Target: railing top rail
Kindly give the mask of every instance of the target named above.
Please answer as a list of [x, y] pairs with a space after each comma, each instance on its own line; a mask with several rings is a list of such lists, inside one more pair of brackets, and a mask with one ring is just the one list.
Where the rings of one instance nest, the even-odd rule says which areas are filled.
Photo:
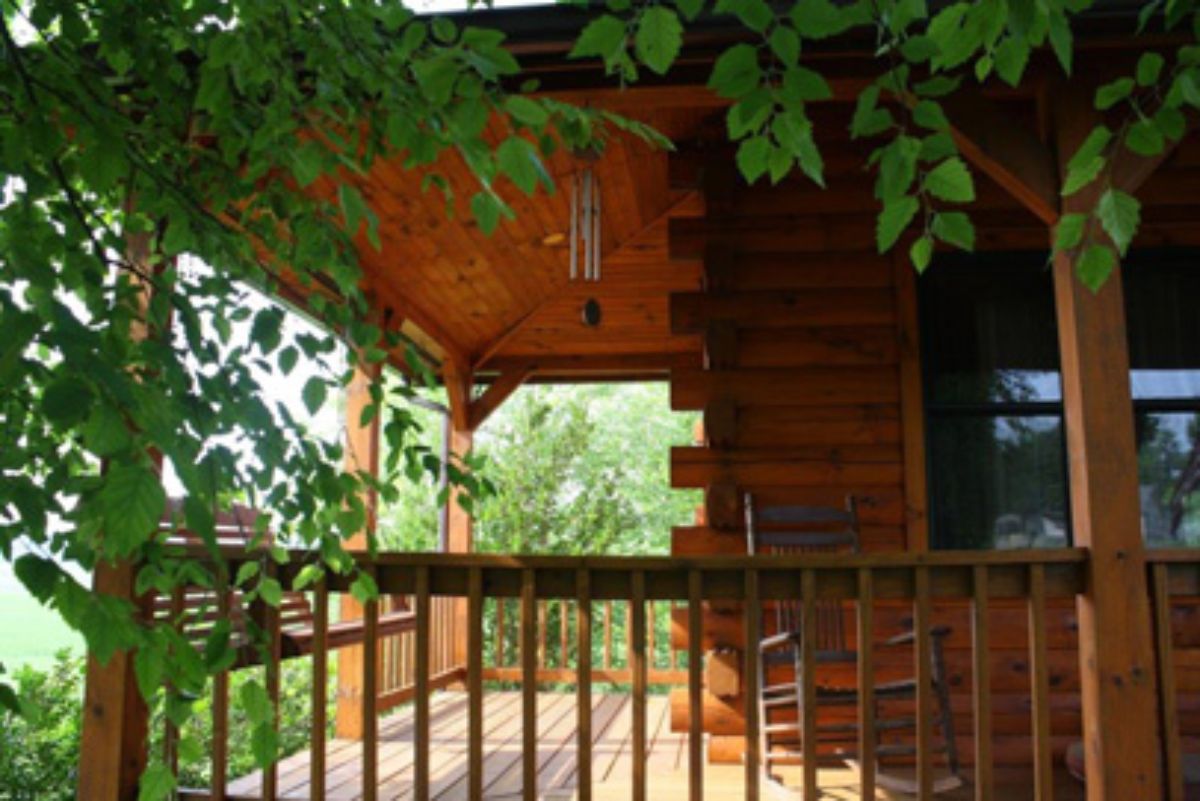
[[[854, 570], [859, 568], [886, 569], [1027, 565], [1079, 564], [1087, 561], [1088, 550], [1084, 548], [958, 551], [863, 553], [814, 553], [810, 554], [682, 557], [658, 556], [471, 554], [432, 552], [384, 552], [371, 556], [364, 552], [353, 553], [358, 564], [380, 567], [445, 567], [499, 569], [572, 570], [671, 572], [683, 570], [714, 571], [745, 570], [780, 571], [810, 569]], [[223, 557], [235, 562], [249, 558], [263, 558], [261, 553], [223, 547], [219, 550]], [[1156, 551], [1163, 556], [1162, 561], [1200, 561], [1200, 552]], [[301, 564], [312, 561], [314, 554], [301, 548], [287, 551], [291, 563]], [[182, 549], [185, 555], [207, 560], [211, 554], [202, 546], [189, 544]]]
[[1178, 547], [1180, 548], [1151, 548], [1146, 550], [1146, 560], [1150, 563], [1200, 563], [1200, 548]]
[[[881, 599], [913, 599], [916, 574], [923, 569], [929, 571], [932, 597], [944, 599], [971, 598], [974, 571], [981, 567], [989, 571], [989, 595], [998, 598], [1026, 598], [1030, 566], [1041, 566], [1047, 577], [1047, 595], [1062, 597], [1082, 592], [1087, 552], [1082, 549], [1016, 551], [861, 554], [804, 554], [783, 556], [685, 557], [552, 556], [419, 553], [356, 554], [359, 564], [370, 569], [382, 594], [412, 593], [418, 570], [428, 570], [432, 594], [466, 597], [470, 574], [477, 570], [483, 573], [484, 594], [489, 597], [519, 597], [523, 574], [534, 573], [536, 598], [575, 598], [580, 571], [590, 574], [592, 596], [597, 599], [629, 599], [635, 574], [644, 576], [649, 600], [687, 600], [689, 574], [701, 573], [704, 600], [744, 599], [745, 572], [757, 573], [760, 597], [766, 600], [794, 598], [800, 584], [798, 573], [813, 570], [819, 598], [851, 601], [859, 595], [858, 572], [867, 570], [875, 583], [874, 596]], [[279, 576], [286, 582], [315, 557], [309, 552], [292, 551], [290, 563], [279, 567]], [[352, 576], [329, 575], [329, 590], [346, 592]], [[233, 564], [249, 558], [263, 559], [263, 554], [225, 553]], [[207, 558], [201, 549], [197, 558]]]

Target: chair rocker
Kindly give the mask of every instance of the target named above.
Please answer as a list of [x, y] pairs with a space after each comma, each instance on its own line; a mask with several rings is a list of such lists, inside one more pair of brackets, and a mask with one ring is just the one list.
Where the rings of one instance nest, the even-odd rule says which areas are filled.
[[[777, 766], [803, 762], [802, 723], [804, 717], [802, 635], [803, 603], [798, 599], [773, 602], [773, 629], [759, 641], [759, 688], [760, 752], [764, 776], [776, 790], [784, 789], [777, 773]], [[846, 508], [795, 506], [758, 506], [750, 493], [744, 497], [749, 554], [787, 555], [859, 552], [859, 525], [855, 498], [848, 495]], [[839, 664], [857, 665], [857, 652], [847, 645], [845, 611], [840, 601], [816, 601], [814, 610], [817, 671], [814, 677], [816, 708], [859, 705], [858, 685], [831, 682], [820, 667]], [[934, 748], [945, 756], [949, 774], [934, 781], [934, 793], [946, 792], [962, 785], [945, 667], [943, 641], [950, 630], [944, 626], [931, 628], [931, 675], [941, 740]], [[875, 758], [911, 757], [917, 753], [913, 744], [894, 742], [895, 734], [916, 729], [915, 715], [881, 717], [881, 704], [916, 698], [917, 679], [908, 678], [875, 684]], [[817, 723], [817, 744], [823, 758], [832, 757], [857, 770], [858, 723]], [[876, 765], [876, 784], [880, 789], [916, 795], [919, 789], [912, 779], [887, 772]], [[879, 647], [915, 646], [915, 632], [909, 630], [882, 642]], [[776, 665], [791, 666], [791, 680], [767, 684], [771, 674], [766, 667]], [[892, 736], [887, 743], [879, 739], [884, 732]]]

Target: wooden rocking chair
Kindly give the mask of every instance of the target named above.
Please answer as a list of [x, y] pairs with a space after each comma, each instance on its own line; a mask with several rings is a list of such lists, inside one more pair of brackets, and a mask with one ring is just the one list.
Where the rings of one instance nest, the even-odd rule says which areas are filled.
[[[153, 614], [156, 619], [182, 618], [184, 636], [198, 647], [202, 646], [220, 615], [217, 592], [206, 588], [189, 588], [175, 596], [159, 595], [153, 599]], [[310, 603], [304, 591], [284, 591], [278, 611], [280, 630], [280, 658], [287, 659], [307, 655], [313, 651], [315, 623]], [[252, 643], [247, 623], [258, 614], [254, 605], [247, 604], [241, 591], [230, 592], [227, 618], [231, 624], [231, 644], [238, 654], [235, 667], [247, 667], [261, 662], [261, 656]], [[217, 515], [215, 530], [217, 546], [245, 550], [253, 540], [258, 512], [245, 507], [236, 506]], [[401, 595], [387, 598], [378, 620], [378, 637], [382, 638], [415, 629], [415, 616]], [[360, 618], [328, 624], [326, 646], [331, 650], [362, 643], [365, 635], [365, 621]], [[166, 545], [197, 545], [202, 541], [195, 533], [176, 525], [183, 503], [173, 499], [159, 527]], [[269, 546], [271, 539], [269, 533], [262, 546]], [[260, 629], [264, 621], [254, 619]]]
[[[798, 600], [774, 602], [774, 631], [760, 641], [759, 686], [760, 753], [765, 776], [780, 787], [772, 766], [798, 763], [803, 757], [802, 729], [803, 711], [802, 602]], [[859, 528], [855, 499], [848, 495], [846, 508], [791, 506], [758, 507], [749, 493], [744, 497], [749, 553], [754, 554], [798, 554], [859, 552]], [[950, 775], [935, 781], [934, 793], [946, 792], [962, 785], [956, 750], [942, 642], [950, 630], [944, 626], [931, 629], [932, 658], [931, 675], [937, 702], [937, 720], [942, 739], [936, 750], [945, 754]], [[815, 608], [816, 665], [857, 664], [857, 653], [847, 646], [845, 611], [840, 601], [816, 601]], [[918, 682], [913, 678], [875, 684], [875, 734], [916, 729], [916, 717], [880, 718], [880, 703], [915, 698]], [[817, 744], [834, 747], [836, 758], [856, 767], [858, 723], [817, 724]], [[819, 669], [814, 677], [816, 706], [856, 706], [859, 702], [857, 686], [829, 682]], [[916, 795], [918, 788], [913, 780], [877, 770], [877, 785], [884, 790]], [[914, 745], [876, 742], [876, 757], [904, 757], [916, 754]], [[792, 681], [767, 684], [767, 666], [790, 663], [793, 673]], [[916, 641], [911, 630], [884, 641], [883, 647], [911, 645]], [[782, 714], [795, 709], [795, 721]]]

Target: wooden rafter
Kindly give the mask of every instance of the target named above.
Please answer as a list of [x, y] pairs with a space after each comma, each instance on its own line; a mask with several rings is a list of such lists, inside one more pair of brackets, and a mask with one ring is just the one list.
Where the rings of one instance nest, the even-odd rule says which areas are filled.
[[469, 417], [470, 428], [474, 430], [479, 428], [499, 406], [533, 374], [533, 365], [527, 364], [505, 370], [492, 382], [484, 394], [470, 404]]

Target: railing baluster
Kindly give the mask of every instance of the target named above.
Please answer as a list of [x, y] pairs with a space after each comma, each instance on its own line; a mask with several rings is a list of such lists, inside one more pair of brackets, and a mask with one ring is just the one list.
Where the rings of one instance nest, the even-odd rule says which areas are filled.
[[929, 570], [924, 564], [914, 567], [914, 622], [917, 726], [917, 770], [918, 798], [932, 798], [933, 772], [932, 750], [933, 744], [932, 730], [933, 726], [932, 713], [933, 699], [931, 625], [931, 611]]
[[633, 572], [631, 579], [630, 619], [628, 625], [631, 641], [630, 666], [632, 673], [632, 698], [633, 725], [632, 738], [633, 760], [632, 771], [633, 801], [646, 801], [647, 695], [646, 614], [645, 581], [645, 572], [638, 570]]
[[647, 614], [646, 648], [647, 654], [647, 667], [650, 672], [655, 671], [656, 659], [656, 635], [657, 619], [655, 602], [651, 600], [647, 602], [648, 607]]
[[328, 651], [327, 644], [328, 620], [328, 592], [326, 580], [323, 576], [314, 587], [313, 623], [314, 627], [312, 666], [310, 750], [310, 794], [312, 798], [323, 798], [325, 794], [327, 703]]
[[802, 571], [801, 677], [802, 711], [801, 725], [804, 799], [817, 798], [817, 736], [815, 671], [816, 667], [816, 574], [811, 568]]
[[[164, 764], [169, 767], [173, 775], [178, 775], [178, 751], [179, 729], [172, 721], [168, 715], [164, 719], [164, 734], [162, 743]], [[182, 634], [184, 630], [185, 622], [183, 618], [186, 589], [183, 585], [174, 587], [171, 593], [170, 608], [170, 625]], [[168, 684], [166, 688], [166, 696], [169, 700], [175, 692], [172, 686]]]
[[[279, 728], [280, 672], [281, 660], [281, 617], [279, 608], [262, 602], [262, 616], [269, 639], [269, 649], [267, 661], [264, 667], [266, 692], [270, 703], [272, 719], [272, 727], [277, 739]], [[272, 763], [263, 771], [262, 794], [264, 801], [276, 801], [278, 790], [278, 753], [272, 755]], [[269, 560], [266, 574], [272, 578], [277, 576], [277, 568], [274, 560]]]
[[992, 716], [989, 611], [990, 594], [988, 568], [984, 565], [975, 565], [973, 571], [972, 641], [974, 695], [973, 699], [975, 754], [975, 801], [992, 801], [993, 792]]
[[1039, 801], [1053, 801], [1053, 767], [1051, 745], [1049, 678], [1047, 660], [1045, 609], [1046, 590], [1044, 564], [1029, 565], [1029, 590], [1028, 605], [1030, 661], [1035, 781], [1035, 798]]
[[538, 664], [539, 668], [544, 668], [548, 667], [548, 641], [547, 637], [548, 619], [548, 601], [544, 599], [538, 602]]
[[591, 801], [592, 789], [592, 736], [591, 681], [592, 657], [592, 616], [590, 574], [586, 567], [577, 570], [577, 677], [577, 801]]
[[414, 710], [415, 720], [414, 747], [415, 751], [414, 794], [417, 801], [428, 801], [430, 789], [430, 656], [431, 610], [429, 566], [419, 566], [415, 578], [416, 607], [415, 612], [415, 685]]
[[606, 670], [612, 668], [612, 640], [613, 618], [613, 604], [611, 600], [605, 601], [604, 612], [604, 643], [603, 666]]
[[701, 665], [702, 655], [702, 574], [693, 568], [688, 574], [688, 685], [689, 731], [688, 749], [689, 757], [689, 801], [703, 801], [704, 756], [703, 751], [703, 691]]
[[560, 630], [559, 667], [565, 670], [569, 668], [569, 603], [567, 599], [560, 599], [558, 606], [560, 618], [559, 622]]
[[[213, 677], [212, 735], [213, 739], [211, 775], [211, 794], [214, 801], [225, 801], [227, 795], [229, 715], [229, 670], [224, 670]], [[230, 644], [238, 652], [243, 644], [241, 640], [242, 635], [231, 615], [231, 595], [227, 585], [227, 576], [222, 575], [217, 597], [217, 610], [220, 619], [231, 621]]]
[[470, 570], [468, 584], [468, 609], [467, 682], [469, 709], [468, 759], [468, 785], [470, 798], [482, 798], [483, 786], [483, 691], [482, 680], [483, 658], [483, 578], [481, 568], [474, 567]]
[[363, 606], [364, 623], [362, 707], [363, 754], [362, 794], [364, 801], [376, 801], [378, 781], [378, 666], [378, 638], [379, 600], [375, 598], [367, 601]]
[[536, 801], [537, 795], [537, 698], [537, 614], [535, 574], [531, 568], [525, 568], [522, 572], [521, 599], [521, 648], [522, 674], [523, 748], [522, 758], [523, 796], [526, 801]]
[[668, 635], [667, 641], [668, 645], [669, 668], [674, 671], [678, 669], [678, 654], [677, 650], [671, 643], [670, 638], [670, 634], [673, 618], [673, 611], [680, 606], [677, 601], [672, 600], [668, 607], [668, 625], [667, 629]]
[[874, 632], [874, 594], [873, 577], [870, 568], [860, 567], [858, 571], [858, 594], [857, 615], [858, 645], [859, 735], [858, 754], [861, 766], [860, 783], [860, 796], [864, 799], [874, 799], [876, 779], [876, 728], [875, 687], [873, 642]]
[[496, 627], [495, 628], [495, 651], [494, 664], [496, 668], [506, 667], [505, 660], [505, 598], [494, 598]]
[[1164, 763], [1166, 774], [1166, 785], [1169, 801], [1184, 801], [1184, 788], [1176, 697], [1176, 682], [1174, 665], [1169, 577], [1169, 565], [1160, 562], [1153, 564], [1152, 575], [1155, 624], [1155, 637], [1163, 731]]
[[[745, 769], [745, 798], [749, 801], [756, 801], [759, 797], [759, 781], [762, 770], [762, 744], [760, 740], [759, 699], [760, 687], [763, 677], [758, 643], [761, 639], [762, 615], [759, 597], [759, 576], [756, 568], [748, 568], [744, 576], [744, 600], [743, 604], [745, 635], [744, 661], [743, 672], [746, 758]], [[809, 799], [815, 796], [805, 795]]]

